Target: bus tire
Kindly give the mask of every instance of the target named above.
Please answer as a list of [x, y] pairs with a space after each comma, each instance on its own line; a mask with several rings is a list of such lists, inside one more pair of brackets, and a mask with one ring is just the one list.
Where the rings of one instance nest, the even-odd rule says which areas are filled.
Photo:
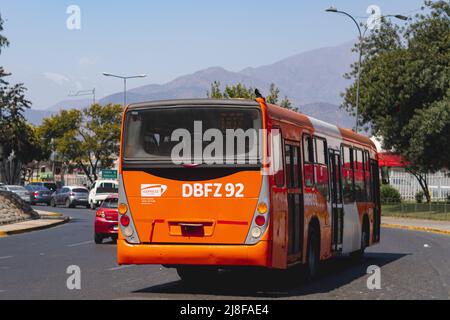
[[309, 233], [308, 242], [308, 249], [307, 264], [308, 274], [310, 279], [314, 279], [318, 276], [320, 268], [320, 234], [315, 225], [311, 225], [311, 228]]
[[189, 284], [201, 285], [208, 284], [218, 273], [218, 269], [211, 267], [201, 267], [185, 266], [175, 268], [178, 275], [184, 283]]
[[355, 257], [358, 259], [363, 259], [365, 254], [366, 249], [369, 247], [370, 239], [370, 227], [367, 216], [364, 216], [363, 221], [363, 223], [361, 233], [361, 246], [360, 250], [355, 253]]

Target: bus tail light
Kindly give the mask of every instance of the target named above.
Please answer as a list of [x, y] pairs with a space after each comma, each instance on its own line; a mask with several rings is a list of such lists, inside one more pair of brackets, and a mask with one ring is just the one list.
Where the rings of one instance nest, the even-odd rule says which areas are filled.
[[267, 175], [263, 175], [263, 181], [259, 199], [255, 210], [251, 225], [246, 241], [246, 245], [254, 245], [260, 242], [262, 237], [266, 232], [269, 224], [270, 214], [269, 181]]
[[260, 227], [264, 226], [266, 222], [266, 218], [263, 216], [262, 215], [258, 216], [255, 220], [255, 223]]
[[118, 210], [120, 215], [119, 220], [120, 236], [122, 236], [127, 243], [132, 244], [141, 244], [138, 233], [136, 231], [135, 225], [133, 219], [131, 210], [128, 201], [124, 187], [122, 174], [119, 174], [119, 203]]
[[262, 230], [260, 228], [256, 227], [252, 229], [252, 236], [255, 238], [260, 238], [262, 234]]
[[121, 217], [120, 220], [122, 226], [127, 227], [130, 225], [130, 218], [127, 216], [125, 215]]
[[262, 215], [266, 214], [268, 211], [268, 207], [267, 203], [263, 202], [260, 202], [258, 205], [258, 213]]
[[124, 215], [128, 212], [128, 208], [126, 204], [122, 203], [120, 203], [118, 207], [118, 210], [119, 214]]

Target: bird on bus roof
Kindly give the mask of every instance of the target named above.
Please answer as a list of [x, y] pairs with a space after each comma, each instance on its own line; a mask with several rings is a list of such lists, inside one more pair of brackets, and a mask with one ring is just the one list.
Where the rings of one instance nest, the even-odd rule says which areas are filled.
[[257, 98], [264, 98], [260, 91], [258, 90], [260, 89], [255, 89], [255, 94]]

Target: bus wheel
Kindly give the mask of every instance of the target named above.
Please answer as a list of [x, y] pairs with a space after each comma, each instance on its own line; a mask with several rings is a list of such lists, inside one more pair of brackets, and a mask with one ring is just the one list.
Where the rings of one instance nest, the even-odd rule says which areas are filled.
[[176, 269], [179, 276], [184, 283], [190, 284], [201, 285], [208, 284], [218, 273], [218, 269], [211, 267], [199, 267], [183, 266]]
[[320, 260], [320, 236], [318, 231], [316, 227], [312, 226], [308, 239], [308, 257], [307, 261], [308, 265], [307, 264], [309, 276], [312, 279], [316, 278], [319, 272]]
[[362, 259], [364, 257], [365, 251], [369, 245], [370, 239], [370, 229], [368, 221], [365, 217], [364, 220], [361, 233], [361, 249], [354, 254], [355, 258], [360, 259]]

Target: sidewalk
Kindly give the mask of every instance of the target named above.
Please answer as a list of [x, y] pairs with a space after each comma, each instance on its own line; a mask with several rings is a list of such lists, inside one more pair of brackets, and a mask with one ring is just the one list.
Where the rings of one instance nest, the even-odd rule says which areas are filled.
[[32, 220], [11, 224], [0, 226], [0, 238], [3, 237], [20, 234], [28, 232], [41, 230], [46, 229], [60, 225], [64, 224], [70, 221], [70, 217], [64, 217], [63, 215], [59, 214], [41, 211], [37, 211], [42, 218], [38, 220]]
[[441, 234], [450, 235], [450, 221], [444, 221], [424, 220], [404, 218], [382, 217], [382, 227], [393, 228], [420, 231], [435, 233]]

